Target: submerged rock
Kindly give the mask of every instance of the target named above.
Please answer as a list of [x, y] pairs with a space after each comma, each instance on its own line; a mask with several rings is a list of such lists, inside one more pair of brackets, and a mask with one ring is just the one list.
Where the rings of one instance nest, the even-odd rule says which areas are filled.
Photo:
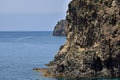
[[68, 24], [66, 20], [63, 20], [59, 21], [55, 27], [53, 32], [53, 36], [66, 36], [66, 34], [67, 30], [66, 32], [67, 26]]
[[59, 51], [57, 55], [55, 56], [54, 60], [49, 63], [48, 66], [48, 71], [53, 74], [59, 77], [59, 75], [62, 75], [64, 77], [110, 77], [120, 77], [120, 4], [119, 6], [120, 0], [72, 0], [69, 5], [69, 10], [68, 8], [66, 19], [68, 23], [67, 31], [67, 40], [66, 42]]

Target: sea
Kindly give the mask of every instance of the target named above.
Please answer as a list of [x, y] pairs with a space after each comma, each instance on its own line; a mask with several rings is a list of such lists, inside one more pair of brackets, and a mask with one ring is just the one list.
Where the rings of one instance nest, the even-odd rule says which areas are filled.
[[[61, 45], [63, 45], [65, 42], [66, 38], [62, 36], [57, 37], [53, 36], [52, 37], [52, 32], [48, 31], [3, 31], [1, 32], [0, 33], [0, 80], [87, 80], [85, 79], [76, 79], [58, 78], [46, 78], [42, 76], [40, 72], [33, 71], [33, 68], [46, 68], [45, 64], [49, 63], [49, 61], [53, 60], [55, 55], [56, 55]], [[112, 80], [110, 79], [99, 79], [100, 80]], [[99, 80], [97, 79], [99, 78], [95, 78], [94, 80]], [[112, 79], [113, 80], [120, 80], [118, 79]], [[89, 80], [91, 79], [86, 79]]]

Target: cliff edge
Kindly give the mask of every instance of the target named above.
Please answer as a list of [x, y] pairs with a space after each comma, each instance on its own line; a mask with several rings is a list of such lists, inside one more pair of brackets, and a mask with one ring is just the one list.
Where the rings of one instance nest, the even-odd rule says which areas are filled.
[[69, 10], [68, 8], [66, 19], [68, 21], [67, 32], [67, 39], [65, 44], [60, 49], [58, 53], [55, 57], [53, 61], [52, 61], [48, 64], [48, 73], [55, 77], [61, 77], [59, 76], [66, 77], [120, 77], [120, 0], [72, 0], [69, 5]]
[[68, 26], [67, 20], [62, 20], [58, 21], [58, 22], [55, 27], [53, 32], [53, 36], [66, 36], [66, 30], [67, 24]]

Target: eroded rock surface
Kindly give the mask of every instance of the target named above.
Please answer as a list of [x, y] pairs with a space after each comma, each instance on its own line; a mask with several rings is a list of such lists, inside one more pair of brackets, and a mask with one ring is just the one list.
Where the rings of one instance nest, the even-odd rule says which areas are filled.
[[67, 30], [68, 31], [67, 36], [67, 40], [65, 44], [60, 49], [58, 53], [55, 57], [53, 61], [51, 61], [48, 65], [48, 70], [51, 74], [57, 76], [55, 77], [59, 77], [60, 75], [64, 77], [120, 77], [120, 0], [72, 0], [69, 5], [69, 8], [67, 12], [66, 20], [68, 21], [68, 25]]

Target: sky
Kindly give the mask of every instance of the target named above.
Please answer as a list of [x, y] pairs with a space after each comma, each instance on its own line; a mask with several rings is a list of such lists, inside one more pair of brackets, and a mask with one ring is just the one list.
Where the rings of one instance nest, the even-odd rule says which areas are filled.
[[65, 19], [66, 13], [68, 7], [68, 3], [72, 0], [0, 0], [0, 31], [52, 31], [59, 20], [64, 19]]

